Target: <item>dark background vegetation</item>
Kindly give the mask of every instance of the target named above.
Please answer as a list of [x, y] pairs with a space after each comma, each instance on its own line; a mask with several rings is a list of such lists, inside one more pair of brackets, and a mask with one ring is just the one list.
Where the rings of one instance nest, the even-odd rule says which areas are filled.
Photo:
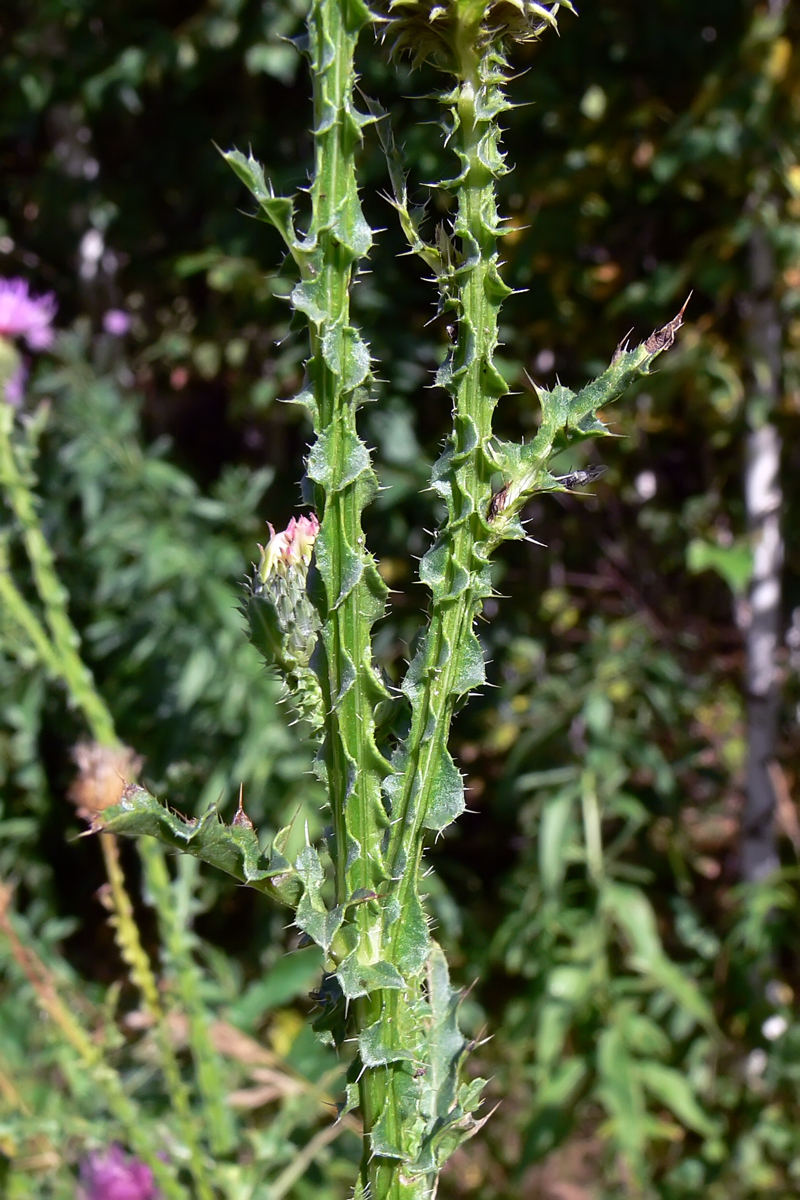
[[[614, 1195], [789, 1197], [800, 1187], [797, 855], [798, 687], [794, 615], [800, 581], [800, 320], [799, 11], [731, 0], [586, 0], [578, 20], [564, 14], [560, 34], [516, 54], [503, 207], [513, 226], [503, 246], [507, 282], [520, 289], [503, 310], [502, 366], [513, 388], [496, 418], [505, 435], [530, 436], [538, 416], [532, 379], [578, 386], [604, 365], [629, 328], [639, 341], [692, 297], [677, 347], [608, 416], [617, 435], [562, 468], [602, 461], [609, 469], [588, 495], [545, 497], [526, 513], [536, 542], [504, 549], [483, 631], [493, 687], [459, 716], [455, 740], [474, 810], [432, 850], [431, 906], [459, 981], [476, 983], [464, 1007], [467, 1025], [496, 1035], [475, 1054], [503, 1106], [480, 1139], [458, 1154], [441, 1185], [448, 1196], [584, 1198]], [[145, 783], [187, 814], [221, 798], [229, 810], [241, 781], [251, 815], [265, 836], [299, 810], [320, 832], [319, 797], [307, 774], [311, 754], [242, 633], [236, 590], [269, 520], [280, 528], [297, 509], [307, 431], [301, 408], [281, 403], [300, 389], [305, 342], [290, 329], [280, 246], [214, 148], [253, 147], [280, 192], [303, 187], [310, 163], [308, 86], [301, 59], [286, 40], [303, 26], [300, 0], [210, 0], [207, 4], [129, 0], [7, 0], [0, 18], [0, 270], [57, 293], [63, 340], [34, 376], [32, 395], [53, 401], [38, 469], [45, 521], [89, 662], [125, 739], [145, 760]], [[363, 201], [370, 224], [382, 230], [354, 300], [384, 381], [362, 419], [386, 489], [365, 520], [393, 597], [376, 639], [382, 665], [397, 678], [425, 606], [412, 571], [437, 515], [421, 491], [448, 421], [448, 400], [429, 385], [447, 339], [432, 290], [404, 249], [382, 193], [388, 182], [376, 137], [363, 146]], [[17, 880], [19, 903], [88, 981], [109, 983], [121, 973], [95, 892], [102, 880], [100, 859], [66, 799], [80, 724], [60, 694], [7, 649], [0, 658], [1, 869]], [[747, 325], [754, 228], [767, 230], [781, 353], [780, 395], [771, 415], [783, 441], [783, 622], [781, 731], [775, 750], [784, 791], [775, 830], [784, 870], [761, 884], [741, 884], [739, 834], [747, 747], [742, 619], [748, 556], [742, 461], [754, 394]], [[424, 186], [452, 170], [428, 95], [434, 83], [364, 40], [361, 87], [390, 110], [418, 200], [428, 198], [431, 220], [447, 216], [443, 195]], [[231, 957], [242, 994], [292, 941], [266, 902], [209, 877], [201, 934]], [[285, 1027], [288, 998], [247, 1018], [266, 1037]], [[112, 307], [132, 314], [128, 338], [104, 335], [101, 316]], [[694, 1000], [701, 992], [713, 1009], [718, 1031], [705, 1029]]]

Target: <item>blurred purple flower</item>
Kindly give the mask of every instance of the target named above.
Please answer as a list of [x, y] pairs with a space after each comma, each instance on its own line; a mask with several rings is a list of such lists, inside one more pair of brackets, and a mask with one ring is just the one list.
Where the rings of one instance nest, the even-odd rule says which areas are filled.
[[31, 350], [38, 351], [47, 349], [52, 343], [54, 335], [51, 324], [55, 315], [57, 305], [52, 293], [38, 297], [30, 295], [28, 281], [21, 278], [7, 279], [0, 278], [0, 335], [10, 339], [23, 337]]
[[80, 1166], [80, 1177], [79, 1200], [158, 1200], [159, 1193], [154, 1184], [151, 1168], [132, 1156], [127, 1156], [119, 1145], [114, 1144], [104, 1151], [91, 1152]]
[[120, 309], [110, 309], [104, 313], [102, 324], [105, 331], [109, 334], [116, 337], [124, 337], [128, 332], [131, 325], [131, 318], [126, 312]]
[[21, 405], [24, 397], [24, 388], [28, 373], [24, 364], [20, 361], [11, 376], [7, 381], [5, 385], [5, 400], [11, 405], [16, 408]]

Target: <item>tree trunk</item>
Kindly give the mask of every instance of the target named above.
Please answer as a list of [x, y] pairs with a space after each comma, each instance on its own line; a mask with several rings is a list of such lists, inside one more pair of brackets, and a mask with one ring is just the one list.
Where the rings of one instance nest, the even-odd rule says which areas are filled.
[[752, 540], [754, 562], [745, 627], [748, 761], [745, 798], [740, 843], [740, 873], [744, 882], [757, 882], [779, 867], [775, 831], [775, 793], [769, 769], [776, 753], [779, 698], [776, 656], [780, 631], [781, 584], [783, 545], [780, 524], [782, 497], [779, 475], [782, 442], [772, 418], [780, 398], [781, 378], [781, 324], [774, 292], [775, 263], [771, 247], [764, 232], [757, 227], [750, 240], [751, 292], [745, 303], [751, 380], [748, 417], [750, 428], [747, 436], [744, 487], [747, 520]]

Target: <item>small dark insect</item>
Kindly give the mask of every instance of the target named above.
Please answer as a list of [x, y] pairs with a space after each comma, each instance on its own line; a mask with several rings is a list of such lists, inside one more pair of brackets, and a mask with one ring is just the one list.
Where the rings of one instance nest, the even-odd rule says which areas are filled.
[[566, 490], [571, 491], [585, 486], [593, 482], [606, 472], [607, 466], [602, 464], [584, 469], [577, 470], [561, 477], [554, 477], [560, 482]]
[[488, 521], [491, 522], [504, 510], [507, 500], [510, 486], [508, 484], [493, 494], [489, 503], [487, 514]]

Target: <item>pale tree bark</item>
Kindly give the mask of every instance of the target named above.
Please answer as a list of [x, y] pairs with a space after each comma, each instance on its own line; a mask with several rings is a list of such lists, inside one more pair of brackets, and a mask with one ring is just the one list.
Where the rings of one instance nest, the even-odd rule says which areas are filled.
[[763, 230], [757, 227], [750, 240], [751, 292], [743, 303], [747, 329], [747, 351], [750, 365], [749, 428], [746, 443], [744, 490], [748, 526], [755, 560], [745, 616], [748, 773], [740, 839], [740, 875], [745, 882], [758, 882], [779, 867], [775, 828], [776, 797], [769, 766], [776, 758], [779, 699], [777, 655], [780, 634], [783, 545], [780, 523], [782, 500], [780, 477], [781, 438], [773, 419], [781, 394], [781, 320], [775, 296], [775, 266], [772, 248]]

